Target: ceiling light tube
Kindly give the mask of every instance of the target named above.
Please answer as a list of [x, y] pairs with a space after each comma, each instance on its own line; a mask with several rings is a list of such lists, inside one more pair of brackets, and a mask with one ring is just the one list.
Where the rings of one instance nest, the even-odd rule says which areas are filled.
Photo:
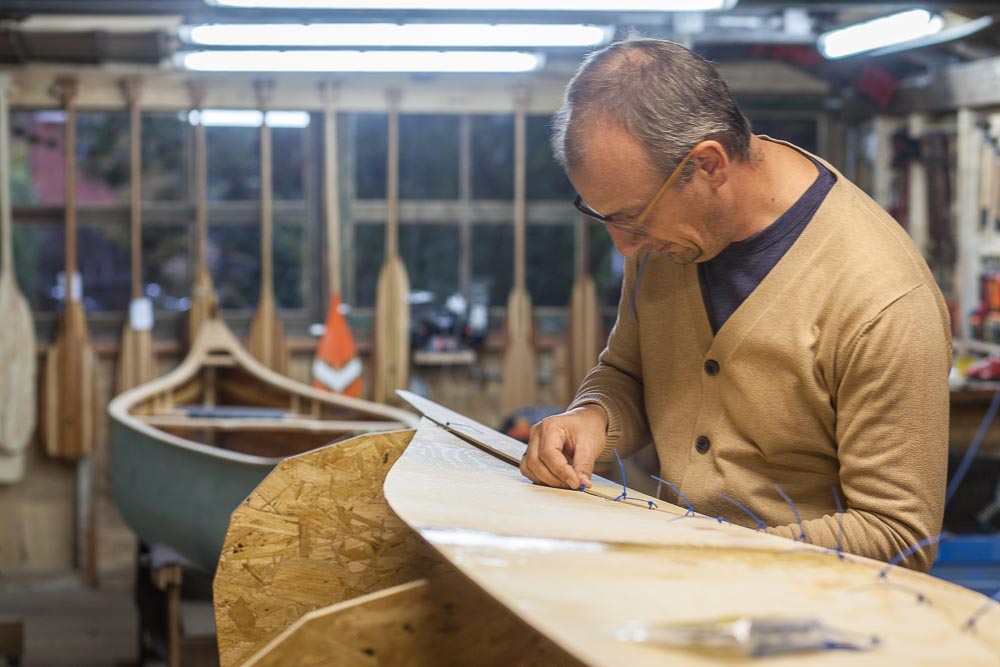
[[381, 10], [514, 11], [570, 11], [574, 12], [607, 11], [616, 12], [714, 11], [730, 9], [736, 5], [737, 0], [206, 0], [209, 4], [242, 8]]
[[[263, 113], [258, 110], [217, 109], [205, 109], [200, 113], [195, 109], [188, 112], [188, 122], [194, 126], [200, 122], [207, 127], [261, 127]], [[308, 127], [310, 123], [309, 113], [304, 111], [285, 111], [273, 110], [266, 113], [267, 126], [274, 128], [301, 128]]]
[[180, 67], [191, 70], [206, 71], [278, 72], [283, 71], [316, 72], [387, 72], [502, 73], [525, 72], [539, 69], [544, 63], [544, 55], [517, 51], [404, 51], [400, 50], [368, 51], [341, 50], [331, 51], [289, 51], [249, 50], [245, 51], [203, 51], [178, 53], [175, 57]]
[[817, 46], [822, 55], [828, 59], [841, 58], [915, 40], [935, 34], [943, 29], [944, 21], [941, 16], [922, 9], [913, 9], [845, 27], [822, 34], [818, 39]]
[[190, 43], [209, 46], [338, 47], [346, 46], [397, 47], [588, 47], [609, 42], [613, 35], [613, 27], [578, 24], [450, 24], [428, 23], [401, 24], [381, 23], [315, 23], [311, 24], [214, 24], [183, 26], [179, 31], [181, 38]]

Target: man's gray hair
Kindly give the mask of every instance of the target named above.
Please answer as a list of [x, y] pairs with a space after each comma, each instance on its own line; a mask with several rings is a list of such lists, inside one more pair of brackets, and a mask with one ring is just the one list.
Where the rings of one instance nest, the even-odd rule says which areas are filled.
[[[642, 143], [652, 164], [665, 177], [696, 144], [709, 138], [719, 141], [733, 160], [744, 161], [749, 158], [750, 125], [713, 65], [681, 45], [669, 41], [631, 36], [588, 55], [569, 84], [563, 105], [553, 119], [552, 145], [555, 158], [566, 168], [579, 164], [586, 150], [586, 133], [592, 131], [595, 121], [610, 121], [623, 127]], [[683, 178], [687, 179], [693, 167], [690, 163]]]

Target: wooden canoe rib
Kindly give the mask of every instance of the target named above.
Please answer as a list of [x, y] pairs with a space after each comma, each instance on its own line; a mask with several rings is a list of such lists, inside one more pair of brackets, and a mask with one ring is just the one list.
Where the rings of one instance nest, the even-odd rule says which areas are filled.
[[231, 512], [282, 458], [360, 434], [410, 427], [417, 422], [412, 413], [362, 400], [338, 396], [299, 383], [268, 369], [251, 356], [219, 318], [205, 320], [188, 356], [176, 370], [117, 396], [108, 407], [112, 422], [112, 492], [124, 518], [143, 541], [165, 543], [207, 571], [214, 571]]

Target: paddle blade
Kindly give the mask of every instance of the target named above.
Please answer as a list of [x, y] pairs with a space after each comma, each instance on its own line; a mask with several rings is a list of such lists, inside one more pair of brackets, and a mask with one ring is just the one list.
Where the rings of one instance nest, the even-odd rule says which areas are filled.
[[605, 342], [602, 330], [595, 283], [590, 275], [584, 275], [577, 279], [572, 290], [568, 330], [569, 336], [570, 362], [567, 376], [568, 396], [572, 399], [587, 373], [596, 365], [598, 356]]
[[12, 276], [6, 275], [0, 279], [0, 313], [4, 313], [4, 326], [0, 328], [0, 453], [12, 456], [22, 453], [30, 442], [36, 425], [36, 374], [37, 366], [34, 325], [29, 307], [14, 285]]
[[504, 415], [508, 415], [518, 409], [534, 403], [536, 394], [536, 358], [533, 340], [532, 306], [530, 296], [525, 289], [513, 289], [508, 299], [507, 324], [506, 328], [507, 336], [503, 362], [503, 381], [501, 399], [501, 408]]
[[375, 318], [373, 386], [373, 401], [387, 403], [396, 402], [395, 390], [407, 387], [409, 382], [409, 362], [410, 342], [409, 321], [410, 317], [408, 276], [402, 261], [397, 255], [386, 260], [381, 269], [377, 286]]
[[152, 307], [148, 298], [143, 297], [132, 301], [130, 308], [130, 315], [124, 326], [121, 341], [117, 380], [117, 389], [118, 393], [153, 380], [156, 374], [156, 363], [153, 349], [152, 330]]
[[271, 369], [282, 374], [287, 374], [288, 364], [288, 354], [283, 327], [277, 315], [277, 311], [273, 296], [265, 294], [258, 305], [258, 309], [252, 322], [246, 344], [247, 350], [259, 361]]
[[346, 319], [340, 310], [341, 298], [339, 293], [334, 293], [331, 297], [326, 320], [325, 331], [319, 342], [312, 369], [314, 387], [353, 397], [360, 397], [363, 389], [361, 361], [357, 354], [355, 343]]
[[78, 301], [69, 301], [63, 314], [60, 332], [54, 344], [47, 350], [45, 376], [43, 434], [48, 455], [55, 458], [75, 461], [85, 457], [95, 449], [96, 431], [100, 408], [97, 396], [96, 358], [89, 339], [83, 308]]

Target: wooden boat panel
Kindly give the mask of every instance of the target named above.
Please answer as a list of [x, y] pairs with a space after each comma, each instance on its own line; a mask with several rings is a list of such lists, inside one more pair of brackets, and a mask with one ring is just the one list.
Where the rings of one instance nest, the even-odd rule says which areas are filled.
[[[515, 467], [425, 420], [386, 480], [384, 491], [391, 508], [449, 561], [495, 599], [582, 662], [589, 665], [674, 665], [698, 667], [720, 663], [718, 654], [621, 642], [612, 635], [615, 628], [630, 621], [653, 625], [710, 620], [731, 616], [783, 616], [818, 618], [835, 628], [880, 637], [881, 643], [873, 652], [827, 652], [795, 655], [794, 664], [850, 665], [925, 664], [995, 665], [1000, 652], [1000, 613], [983, 614], [975, 633], [963, 630], [963, 624], [989, 601], [984, 596], [930, 576], [855, 556], [838, 557], [836, 553], [703, 517], [687, 516], [684, 509], [662, 502], [653, 510], [582, 493], [532, 485]], [[622, 487], [595, 477], [595, 488], [602, 493], [621, 493]], [[778, 659], [733, 658], [724, 664], [778, 664]], [[629, 490], [639, 501], [652, 499]]]

